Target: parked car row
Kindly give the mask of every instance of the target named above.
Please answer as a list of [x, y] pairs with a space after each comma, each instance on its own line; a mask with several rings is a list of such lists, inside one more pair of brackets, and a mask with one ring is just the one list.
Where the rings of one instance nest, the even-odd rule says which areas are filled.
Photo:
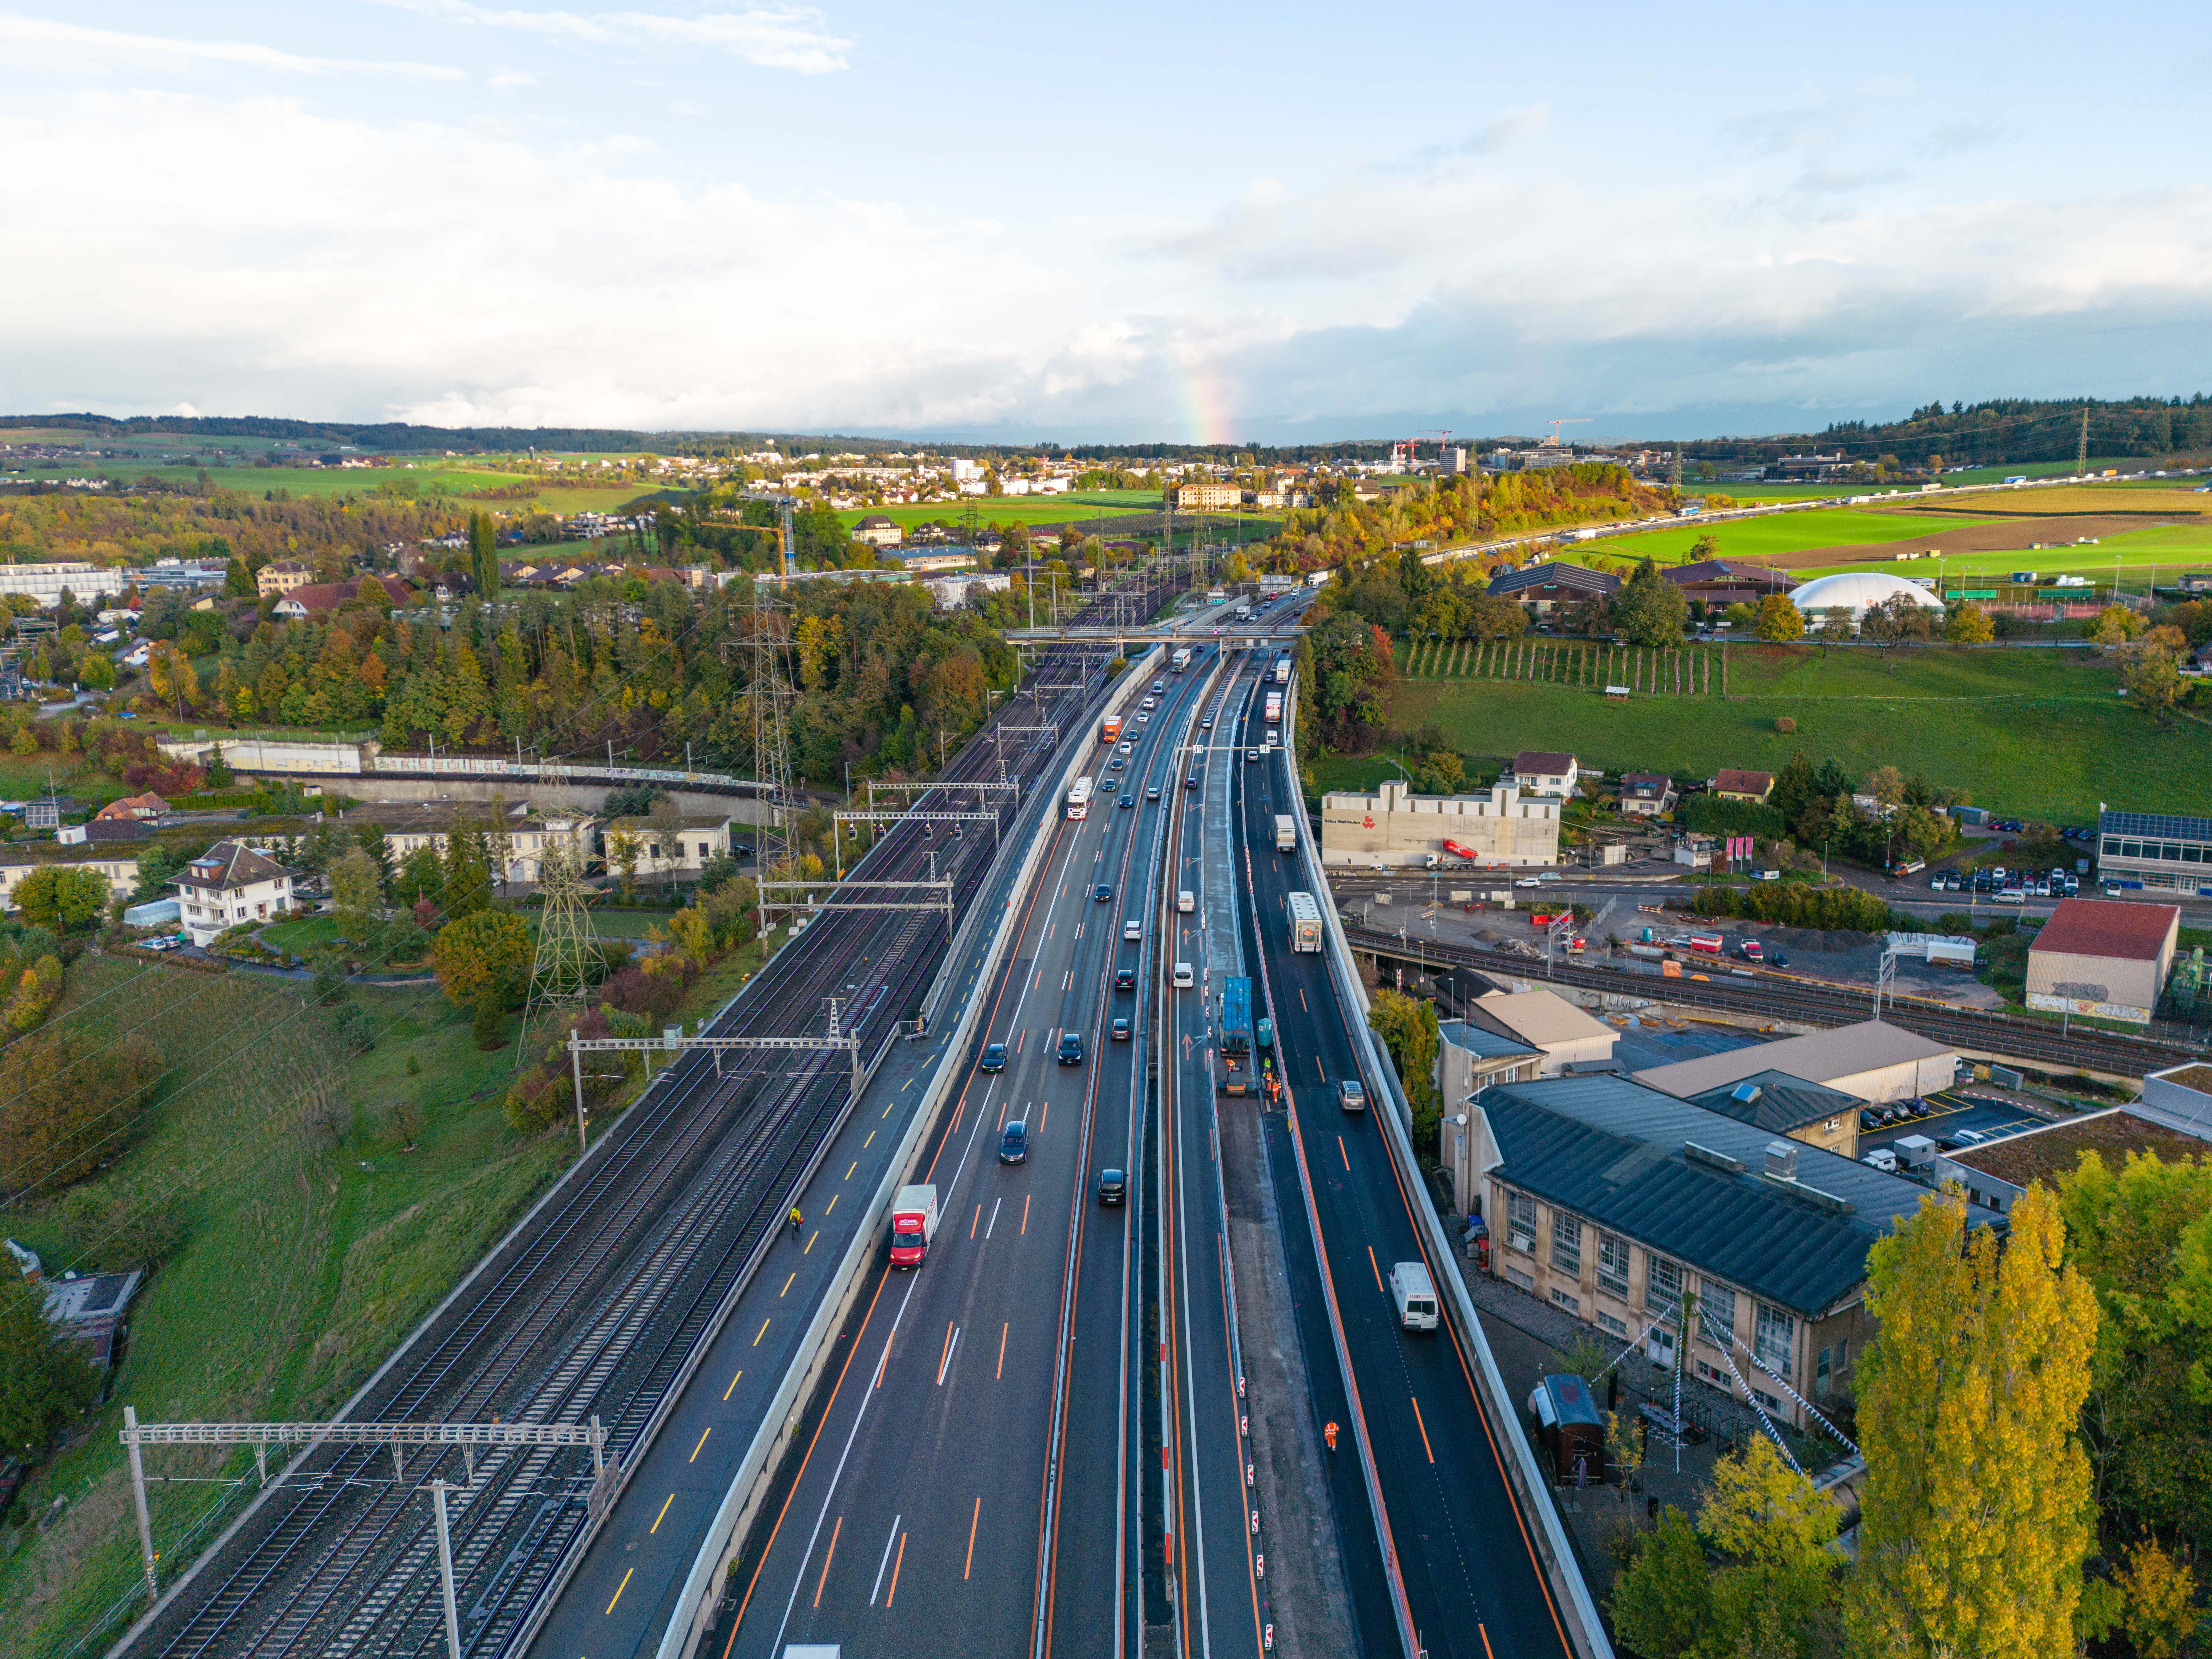
[[1864, 1108], [1860, 1114], [1861, 1132], [1869, 1132], [1934, 1115], [1941, 1108], [1923, 1097], [1912, 1097], [1903, 1101]]
[[1929, 890], [1985, 894], [2013, 902], [2029, 897], [2063, 897], [2079, 894], [2079, 876], [2057, 866], [2045, 872], [1994, 866], [1964, 871], [1940, 871], [1930, 878]]

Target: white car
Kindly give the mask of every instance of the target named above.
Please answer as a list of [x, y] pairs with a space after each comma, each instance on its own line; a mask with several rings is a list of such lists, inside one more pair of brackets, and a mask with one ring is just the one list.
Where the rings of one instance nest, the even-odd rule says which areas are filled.
[[1540, 887], [1542, 884], [1539, 878], [1525, 878], [1517, 879], [1515, 884], [1516, 888], [1531, 889]]

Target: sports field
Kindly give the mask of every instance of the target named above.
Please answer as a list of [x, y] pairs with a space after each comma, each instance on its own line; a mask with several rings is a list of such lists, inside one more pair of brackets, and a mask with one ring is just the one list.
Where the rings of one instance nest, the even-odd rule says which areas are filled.
[[[1800, 748], [1816, 762], [1832, 756], [1857, 776], [1887, 763], [1970, 793], [1974, 802], [2008, 814], [2077, 825], [2094, 822], [2100, 800], [2131, 810], [2201, 814], [2212, 769], [2212, 727], [2185, 719], [2161, 732], [2118, 698], [2112, 667], [2086, 651], [2029, 648], [1963, 651], [1943, 647], [1880, 653], [1868, 647], [1734, 647], [1728, 652], [1729, 696], [1641, 695], [1614, 703], [1589, 686], [1489, 679], [1401, 680], [1392, 698], [1392, 726], [1407, 732], [1431, 722], [1453, 733], [1468, 756], [1494, 760], [1524, 748], [1567, 750], [1609, 771], [1650, 769], [1711, 776], [1723, 766], [1776, 771]], [[1797, 722], [1793, 735], [1778, 734], [1774, 721], [1785, 714]]]
[[[979, 524], [1001, 526], [1017, 522], [1030, 526], [1049, 525], [1129, 514], [1157, 507], [1157, 498], [1147, 492], [1102, 492], [1091, 495], [1062, 495], [1006, 498], [970, 497], [958, 501], [840, 511], [839, 517], [849, 528], [866, 517], [879, 514], [906, 528], [935, 521], [958, 526], [972, 510]], [[1123, 498], [1135, 495], [1143, 506], [1128, 504]]]

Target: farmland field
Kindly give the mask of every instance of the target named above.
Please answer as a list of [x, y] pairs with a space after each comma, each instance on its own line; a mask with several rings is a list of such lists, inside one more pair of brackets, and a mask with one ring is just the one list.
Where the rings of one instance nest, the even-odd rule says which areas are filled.
[[[848, 527], [878, 513], [905, 528], [934, 521], [957, 526], [972, 508], [980, 524], [1001, 526], [1018, 521], [1029, 526], [1048, 525], [1120, 515], [1139, 510], [1108, 496], [1069, 495], [1005, 498], [972, 497], [959, 501], [841, 511], [838, 516]], [[1132, 492], [1115, 492], [1116, 496]]]
[[[1728, 651], [1729, 696], [1639, 695], [1616, 704], [1588, 685], [1492, 679], [1405, 678], [1392, 695], [1392, 726], [1407, 732], [1431, 722], [1453, 733], [1469, 757], [1492, 762], [1523, 748], [1565, 749], [1607, 770], [1655, 769], [1709, 776], [1723, 767], [1777, 770], [1800, 748], [1817, 763], [1832, 756], [1856, 775], [1887, 763], [1971, 793], [1974, 802], [2012, 814], [2077, 824], [2094, 821], [2099, 800], [2144, 811], [2202, 812], [2212, 767], [2212, 728], [2185, 719], [2161, 732], [2117, 698], [2113, 670], [2087, 653], [2046, 649], [1875, 651], [1863, 647], [1746, 647]], [[1778, 734], [1773, 723], [1785, 714], [1797, 721], [1793, 735]]]
[[1616, 562], [1650, 556], [1662, 564], [1680, 562], [1699, 538], [1710, 536], [1717, 545], [1717, 557], [1764, 562], [1806, 550], [1861, 543], [1884, 543], [1959, 528], [1962, 520], [1912, 513], [1837, 507], [1740, 520], [1686, 521], [1678, 526], [1612, 538], [1579, 550], [1576, 556], [1581, 562]]

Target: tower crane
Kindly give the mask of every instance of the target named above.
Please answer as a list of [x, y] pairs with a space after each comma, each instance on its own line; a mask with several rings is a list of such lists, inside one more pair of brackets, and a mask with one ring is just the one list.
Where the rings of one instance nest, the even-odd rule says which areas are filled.
[[1590, 423], [1595, 417], [1575, 417], [1571, 419], [1554, 420], [1547, 422], [1552, 428], [1552, 435], [1548, 441], [1550, 447], [1559, 447], [1561, 443], [1560, 428], [1565, 424]]

